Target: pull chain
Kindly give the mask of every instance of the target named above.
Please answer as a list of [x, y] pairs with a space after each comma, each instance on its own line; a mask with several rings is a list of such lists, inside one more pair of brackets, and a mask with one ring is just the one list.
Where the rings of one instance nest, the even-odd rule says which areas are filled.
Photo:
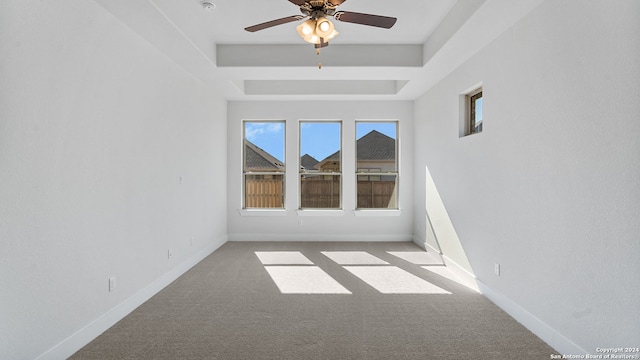
[[[322, 49], [318, 48], [316, 49], [316, 53], [319, 57], [319, 60], [320, 58], [321, 50]], [[318, 69], [321, 69], [322, 68], [322, 64], [321, 61], [319, 61], [318, 64]]]

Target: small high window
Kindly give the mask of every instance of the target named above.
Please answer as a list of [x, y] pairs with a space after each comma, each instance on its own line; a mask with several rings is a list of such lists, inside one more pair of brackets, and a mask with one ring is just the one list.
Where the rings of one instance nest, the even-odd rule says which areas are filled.
[[284, 160], [285, 142], [284, 121], [245, 121], [243, 125], [243, 158], [244, 208], [248, 209], [255, 208], [284, 208], [285, 188], [284, 184], [285, 174], [285, 165]]
[[468, 119], [467, 126], [466, 135], [476, 134], [482, 132], [483, 126], [483, 95], [482, 88], [481, 88], [468, 95], [468, 113], [467, 117]]
[[308, 121], [300, 121], [300, 209], [341, 209], [341, 171], [342, 167], [341, 136], [341, 123], [333, 121], [312, 122]]

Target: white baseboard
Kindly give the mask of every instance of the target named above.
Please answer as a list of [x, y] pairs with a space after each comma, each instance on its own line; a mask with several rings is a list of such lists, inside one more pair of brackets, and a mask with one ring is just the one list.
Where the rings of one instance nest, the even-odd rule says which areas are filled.
[[266, 241], [273, 242], [360, 242], [408, 242], [413, 241], [413, 235], [354, 235], [332, 234], [301, 233], [299, 234], [228, 234], [228, 241], [244, 242], [251, 241], [262, 242]]
[[424, 236], [415, 236], [414, 234], [413, 241], [413, 242], [423, 249], [428, 252], [433, 252], [442, 255], [441, 251], [440, 250], [435, 248], [425, 240]]
[[433, 252], [441, 255], [443, 254], [439, 251], [441, 250], [436, 249], [429, 244], [425, 242], [424, 243], [424, 247], [427, 252]]
[[444, 262], [446, 267], [459, 278], [462, 280], [462, 284], [473, 290], [477, 292], [481, 292], [479, 288], [477, 279], [474, 274], [469, 272], [463, 268], [446, 256], [442, 255]]
[[36, 358], [36, 360], [51, 360], [66, 359], [72, 355], [119, 321], [190, 269], [209, 255], [226, 242], [226, 238], [224, 238], [208, 246], [187, 260], [180, 264], [151, 283], [89, 324], [55, 346]]
[[426, 251], [429, 251], [426, 246], [427, 245], [425, 241], [419, 237], [418, 237], [414, 235], [412, 238], [412, 242], [413, 242], [418, 246]]
[[499, 307], [554, 349], [560, 354], [573, 354], [571, 355], [587, 354], [588, 352], [570, 340], [510, 299], [502, 294], [492, 289], [482, 282], [478, 280], [477, 282], [481, 293]]

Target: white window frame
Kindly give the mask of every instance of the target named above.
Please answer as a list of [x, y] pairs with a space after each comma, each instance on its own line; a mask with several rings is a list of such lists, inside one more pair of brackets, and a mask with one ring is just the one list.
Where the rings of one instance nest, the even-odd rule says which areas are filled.
[[[400, 210], [400, 125], [400, 121], [396, 120], [368, 120], [364, 119], [355, 121], [355, 129], [354, 133], [356, 136], [354, 140], [355, 178], [354, 198], [355, 202], [355, 209], [356, 215], [360, 215], [364, 212], [372, 211], [377, 212], [396, 212]], [[395, 143], [395, 171], [384, 171], [380, 168], [371, 168], [359, 167], [358, 161], [357, 144], [357, 131], [358, 123], [394, 123], [396, 136]], [[365, 176], [367, 176], [369, 181], [378, 182], [386, 176], [395, 176], [395, 207], [365, 208], [358, 207], [358, 181]]]
[[482, 124], [479, 125], [479, 131], [478, 126], [476, 123], [476, 115], [475, 102], [476, 98], [483, 98], [483, 92], [482, 88], [480, 88], [468, 95], [469, 101], [468, 110], [467, 135], [478, 134], [482, 132]]
[[[480, 134], [483, 132], [482, 127], [479, 131], [475, 131], [472, 122], [474, 122], [475, 113], [473, 110], [473, 98], [479, 94], [483, 94], [481, 96], [484, 100], [483, 84], [479, 83], [460, 94], [459, 99], [460, 118], [459, 125], [459, 136], [460, 138], [472, 135]], [[484, 125], [484, 115], [482, 121]], [[483, 113], [484, 111], [484, 105], [483, 107]]]
[[[286, 162], [286, 121], [282, 119], [275, 120], [242, 120], [241, 141], [242, 148], [241, 153], [241, 157], [242, 183], [241, 190], [242, 212], [261, 211], [280, 211], [286, 209], [286, 199], [287, 195], [286, 176], [287, 163]], [[246, 135], [246, 123], [281, 123], [283, 126], [283, 156], [285, 159], [283, 162], [283, 170], [279, 171], [248, 171], [246, 167], [246, 148], [245, 141], [247, 140]], [[276, 176], [280, 175], [282, 178], [282, 207], [247, 207], [246, 200], [246, 180], [248, 175], [267, 175]]]
[[[343, 180], [344, 164], [343, 160], [344, 156], [343, 145], [343, 122], [340, 120], [300, 120], [298, 123], [298, 167], [299, 171], [298, 178], [298, 208], [300, 212], [309, 211], [343, 211]], [[339, 142], [340, 146], [339, 151], [340, 155], [339, 162], [340, 164], [339, 171], [311, 172], [303, 171], [301, 159], [304, 154], [302, 154], [302, 125], [306, 123], [335, 123], [339, 125]], [[339, 196], [338, 207], [315, 208], [313, 207], [302, 207], [302, 179], [305, 174], [317, 176], [321, 175], [335, 177], [333, 176], [338, 176]], [[324, 159], [315, 159], [321, 161]]]

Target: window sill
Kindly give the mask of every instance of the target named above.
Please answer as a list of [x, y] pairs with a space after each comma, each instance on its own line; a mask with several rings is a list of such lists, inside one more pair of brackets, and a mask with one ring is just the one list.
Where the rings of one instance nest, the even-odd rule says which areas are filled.
[[361, 209], [357, 210], [354, 210], [354, 215], [357, 216], [400, 216], [401, 214], [401, 210], [399, 209]]
[[343, 216], [344, 214], [344, 210], [338, 210], [334, 209], [322, 210], [301, 209], [297, 210], [297, 215], [300, 216]]
[[468, 134], [466, 133], [459, 138], [467, 138], [472, 136], [479, 135], [483, 133], [481, 130], [480, 132], [470, 133]]
[[261, 217], [282, 216], [287, 216], [287, 209], [240, 209], [239, 212], [241, 216], [256, 216]]

